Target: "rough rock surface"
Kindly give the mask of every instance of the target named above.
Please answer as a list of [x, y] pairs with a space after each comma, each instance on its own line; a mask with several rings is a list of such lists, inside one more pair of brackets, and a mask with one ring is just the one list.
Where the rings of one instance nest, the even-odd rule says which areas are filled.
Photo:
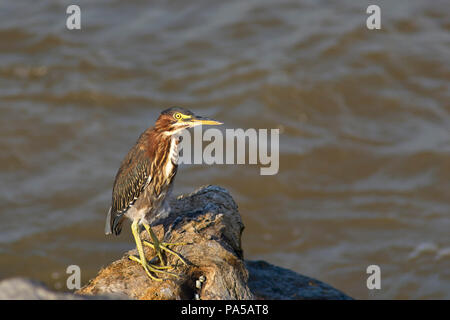
[[[128, 259], [129, 254], [137, 255], [136, 250], [128, 251], [123, 257], [100, 270], [97, 276], [74, 294], [53, 292], [33, 281], [21, 279], [10, 279], [0, 282], [0, 299], [109, 299], [114, 298], [151, 299], [200, 299], [204, 300], [217, 299], [351, 299], [350, 297], [322, 282], [270, 264], [263, 261], [244, 261], [241, 245], [241, 235], [244, 228], [237, 206], [230, 194], [225, 189], [215, 186], [206, 186], [190, 194], [181, 196], [171, 202], [172, 213], [164, 220], [156, 222], [152, 228], [160, 240], [165, 235], [164, 242], [174, 243], [189, 242], [190, 244], [170, 247], [187, 260], [188, 266], [184, 265], [172, 255], [166, 255], [168, 262], [176, 267], [170, 271], [176, 273], [178, 277], [164, 275], [165, 281], [158, 282], [150, 279], [139, 264]], [[147, 259], [151, 260], [155, 255], [152, 248], [144, 247]], [[140, 238], [150, 240], [146, 231], [142, 231]]]
[[[160, 239], [165, 233], [165, 242], [191, 242], [193, 245], [177, 246], [173, 248], [188, 261], [189, 266], [184, 266], [171, 255], [167, 255], [169, 263], [177, 265], [174, 270], [180, 278], [169, 277], [166, 281], [158, 282], [150, 280], [141, 266], [127, 258], [130, 253], [136, 254], [135, 250], [128, 252], [121, 258], [100, 271], [96, 278], [92, 279], [87, 285], [79, 290], [79, 294], [92, 294], [121, 293], [135, 299], [290, 299], [348, 299], [349, 297], [334, 288], [314, 279], [299, 275], [294, 272], [274, 266], [262, 261], [244, 261], [241, 245], [241, 235], [244, 228], [236, 203], [226, 189], [215, 186], [206, 186], [190, 194], [181, 196], [171, 202], [171, 215], [152, 228]], [[152, 248], [146, 248], [147, 259], [151, 259], [154, 255]], [[144, 230], [140, 236], [148, 240], [148, 234]], [[200, 288], [198, 280], [205, 277]]]
[[[244, 226], [238, 212], [236, 203], [225, 189], [215, 186], [207, 186], [187, 195], [181, 196], [171, 202], [171, 213], [166, 219], [151, 227], [160, 240], [165, 233], [164, 242], [172, 243], [187, 242], [192, 244], [171, 247], [187, 261], [188, 266], [183, 265], [174, 255], [166, 255], [168, 262], [176, 267], [170, 271], [176, 273], [179, 277], [165, 276], [165, 281], [159, 282], [151, 280], [140, 265], [128, 259], [129, 254], [137, 254], [136, 250], [129, 251], [120, 259], [101, 270], [97, 276], [77, 292], [83, 294], [123, 293], [135, 299], [193, 299], [197, 297], [201, 299], [255, 299], [247, 284], [248, 273], [244, 263], [240, 240]], [[154, 256], [153, 248], [145, 247], [147, 260], [151, 260]], [[141, 238], [151, 241], [145, 229], [141, 234]], [[201, 277], [205, 279], [199, 289], [197, 280]]]

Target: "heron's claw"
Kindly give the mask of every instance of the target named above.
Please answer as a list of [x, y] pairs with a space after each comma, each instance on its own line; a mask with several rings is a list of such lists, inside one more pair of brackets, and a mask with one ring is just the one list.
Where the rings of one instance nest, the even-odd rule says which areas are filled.
[[[159, 258], [162, 264], [166, 267], [171, 268], [170, 266], [166, 266], [165, 262], [162, 258], [161, 251], [165, 251], [171, 254], [176, 256], [184, 265], [188, 265], [185, 259], [178, 253], [169, 248], [168, 246], [183, 245], [187, 245], [190, 243], [170, 243], [160, 242], [156, 245], [146, 240], [143, 240], [143, 244], [148, 246], [152, 248], [156, 251]], [[158, 251], [157, 247], [158, 249], [159, 247], [159, 253]]]
[[139, 263], [144, 269], [149, 277], [153, 280], [157, 281], [161, 281], [164, 280], [153, 275], [152, 276], [152, 272], [156, 274], [157, 273], [159, 273], [176, 277], [179, 277], [175, 274], [167, 271], [164, 271], [164, 269], [168, 269], [170, 267], [162, 266], [156, 266], [152, 264], [147, 263], [147, 261], [143, 261], [137, 257], [130, 254], [129, 259], [131, 260]]

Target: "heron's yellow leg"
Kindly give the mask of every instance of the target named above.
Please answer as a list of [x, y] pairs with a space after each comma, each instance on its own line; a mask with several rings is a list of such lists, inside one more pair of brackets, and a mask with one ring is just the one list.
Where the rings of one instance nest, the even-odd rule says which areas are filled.
[[139, 254], [139, 258], [130, 254], [129, 259], [139, 263], [144, 269], [149, 277], [153, 280], [158, 281], [162, 281], [162, 279], [158, 278], [151, 274], [151, 272], [156, 273], [161, 273], [169, 275], [176, 276], [175, 274], [162, 270], [167, 268], [165, 267], [159, 267], [151, 265], [147, 262], [145, 257], [141, 239], [140, 239], [138, 227], [138, 221], [134, 221], [131, 226], [133, 235], [135, 240], [137, 249]]
[[180, 260], [181, 260], [183, 264], [187, 265], [187, 263], [181, 256], [181, 255], [167, 247], [170, 245], [186, 245], [189, 243], [170, 243], [160, 242], [149, 225], [145, 223], [143, 223], [144, 227], [149, 234], [152, 239], [153, 243], [143, 240], [144, 245], [145, 245], [149, 246], [155, 250], [157, 255], [160, 260], [162, 265], [166, 265], [166, 263], [162, 256], [162, 250], [174, 255]]

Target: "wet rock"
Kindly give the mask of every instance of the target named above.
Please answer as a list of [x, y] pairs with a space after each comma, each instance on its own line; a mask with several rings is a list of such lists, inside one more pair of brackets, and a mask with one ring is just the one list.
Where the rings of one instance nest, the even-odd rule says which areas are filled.
[[[176, 273], [178, 277], [164, 275], [165, 281], [158, 282], [150, 279], [140, 265], [128, 259], [129, 254], [137, 255], [136, 249], [129, 251], [123, 257], [100, 270], [97, 276], [76, 293], [85, 295], [122, 294], [134, 299], [200, 299], [204, 300], [215, 299], [348, 299], [349, 297], [335, 289], [321, 282], [269, 264], [262, 261], [244, 261], [241, 245], [241, 235], [244, 228], [237, 206], [230, 194], [225, 189], [215, 186], [206, 186], [190, 194], [181, 196], [171, 202], [171, 214], [162, 221], [157, 222], [152, 228], [160, 240], [165, 235], [164, 242], [172, 243], [187, 242], [191, 244], [171, 247], [187, 261], [188, 265], [184, 265], [172, 255], [166, 255], [169, 264], [176, 266], [171, 272]], [[145, 246], [146, 259], [150, 260], [155, 256], [153, 249]], [[140, 238], [150, 240], [146, 232], [142, 231]]]
[[64, 293], [56, 293], [50, 290], [43, 284], [39, 282], [33, 280], [22, 278], [11, 278], [0, 281], [0, 300], [63, 300], [84, 299], [80, 296], [77, 296], [72, 294]]
[[351, 300], [352, 298], [327, 284], [312, 278], [304, 276], [287, 269], [272, 265], [264, 261], [246, 261], [246, 265], [250, 275], [248, 282], [250, 289], [258, 299], [293, 300], [303, 300], [316, 299], [325, 300]]
[[24, 278], [11, 278], [0, 281], [0, 300], [81, 300], [104, 299], [127, 299], [127, 297], [122, 295], [109, 295], [89, 296], [85, 296], [69, 293], [55, 292], [50, 290], [43, 284], [37, 281]]

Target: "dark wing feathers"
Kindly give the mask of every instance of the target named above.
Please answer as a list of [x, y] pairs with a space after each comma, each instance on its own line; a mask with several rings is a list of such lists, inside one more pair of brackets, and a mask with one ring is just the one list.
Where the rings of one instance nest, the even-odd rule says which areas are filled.
[[109, 214], [108, 212], [111, 233], [113, 231], [116, 235], [120, 234], [123, 215], [128, 209], [137, 200], [150, 178], [151, 160], [147, 152], [137, 143], [130, 151], [122, 162], [115, 179], [112, 196], [112, 206]]
[[119, 169], [114, 183], [112, 201], [112, 212], [119, 212], [117, 213], [125, 212], [134, 202], [139, 196], [145, 185], [150, 174], [151, 162], [145, 151], [136, 146], [128, 154], [122, 163]]

